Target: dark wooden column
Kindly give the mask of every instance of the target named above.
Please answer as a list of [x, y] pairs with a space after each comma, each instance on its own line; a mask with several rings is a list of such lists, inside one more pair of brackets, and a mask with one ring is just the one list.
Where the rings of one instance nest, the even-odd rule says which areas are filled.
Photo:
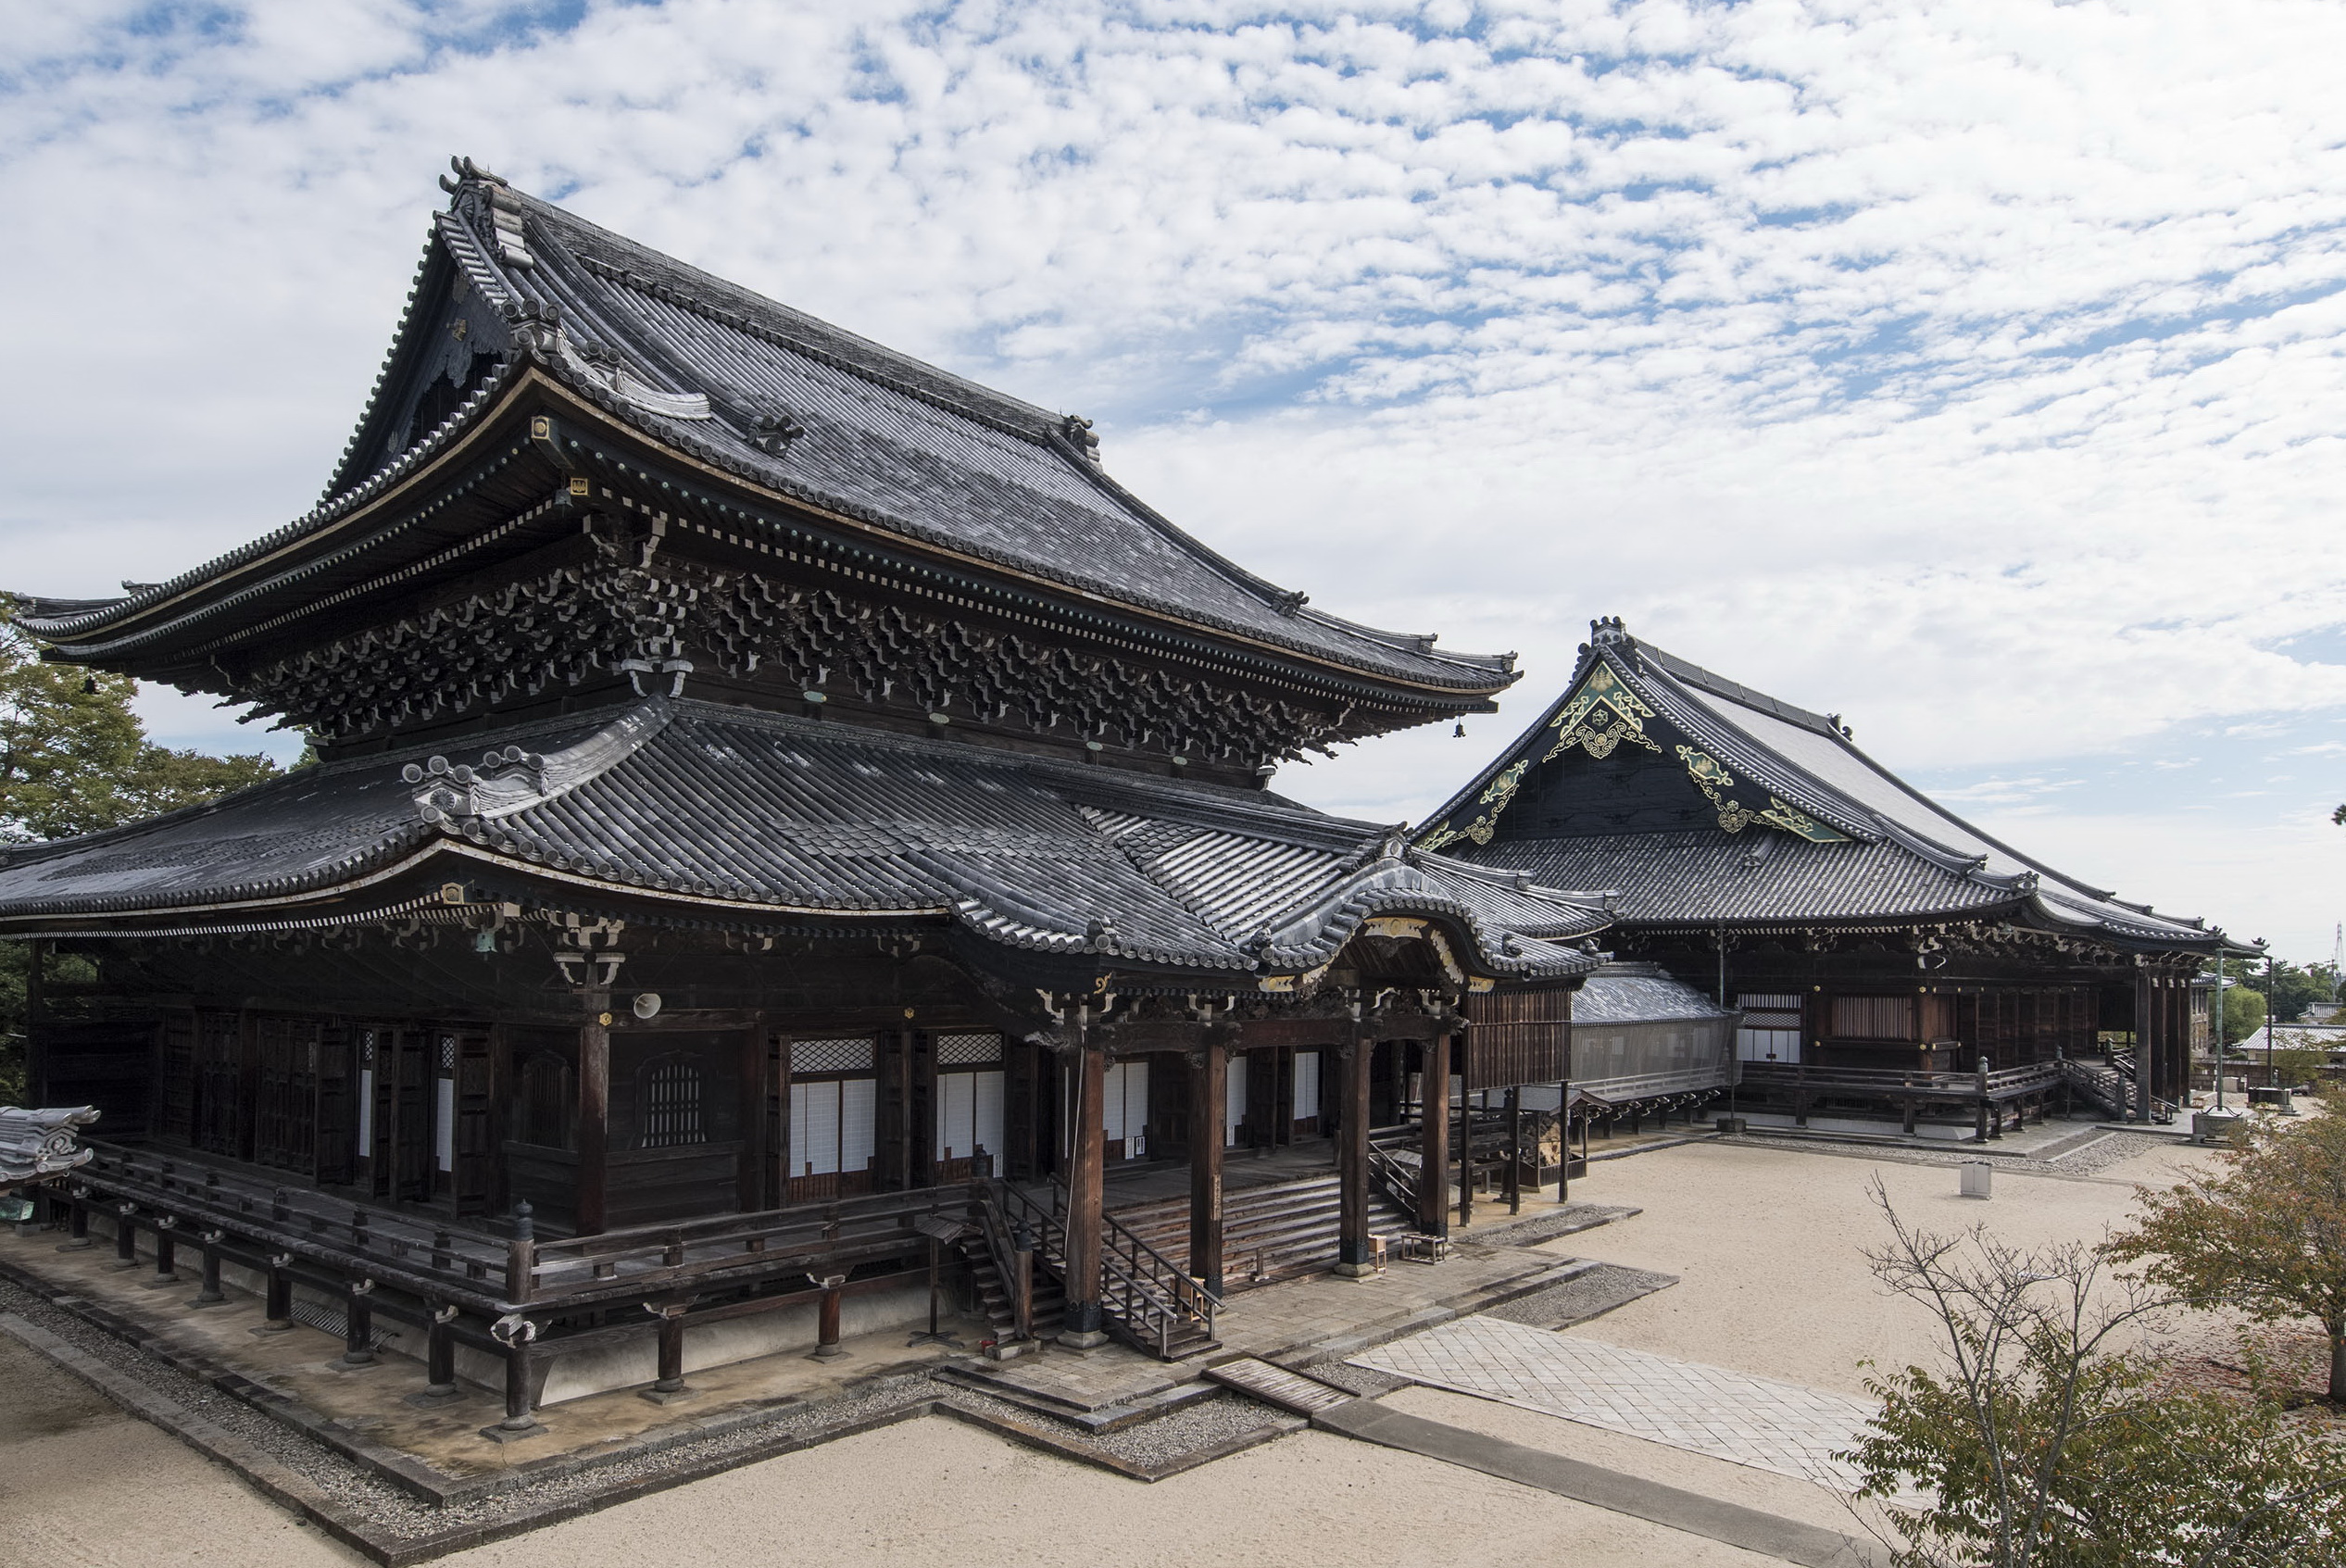
[[2139, 970], [2134, 988], [2134, 1011], [2135, 1104], [2131, 1120], [2147, 1123], [2151, 1119], [2153, 1022], [2158, 1000], [2152, 980], [2146, 970]]
[[1189, 1153], [1191, 1174], [1188, 1272], [1218, 1296], [1223, 1288], [1223, 1150], [1226, 1115], [1227, 1052], [1219, 1043], [1186, 1053], [1191, 1074]]
[[1069, 1066], [1074, 1073], [1074, 1124], [1071, 1145], [1066, 1225], [1066, 1302], [1060, 1343], [1074, 1348], [1088, 1348], [1104, 1343], [1101, 1266], [1104, 1200], [1104, 1093], [1105, 1050], [1079, 1041]]
[[25, 1041], [27, 1105], [37, 1107], [54, 1103], [48, 1092], [49, 1069], [46, 1040], [45, 960], [49, 943], [36, 940], [27, 943], [28, 964], [25, 997], [27, 1028]]
[[588, 1020], [579, 1035], [576, 1191], [574, 1211], [578, 1235], [598, 1234], [607, 1228], [607, 1159], [610, 1044], [607, 992], [598, 997], [590, 997]]
[[1447, 1236], [1450, 1228], [1447, 1190], [1449, 1154], [1449, 1121], [1450, 1039], [1447, 1034], [1438, 1034], [1424, 1043], [1421, 1101], [1421, 1170], [1416, 1219], [1422, 1234]]
[[738, 1124], [743, 1146], [736, 1171], [736, 1208], [745, 1212], [753, 1212], [768, 1207], [765, 1201], [766, 1171], [772, 1158], [767, 1148], [768, 1135], [765, 1032], [761, 1024], [744, 1030], [738, 1049], [737, 1071]]
[[1340, 1228], [1339, 1255], [1335, 1273], [1355, 1278], [1373, 1273], [1374, 1249], [1370, 1220], [1370, 1107], [1374, 1043], [1366, 1034], [1356, 1027], [1351, 1038], [1338, 1048], [1341, 1074], [1337, 1157], [1340, 1189]]

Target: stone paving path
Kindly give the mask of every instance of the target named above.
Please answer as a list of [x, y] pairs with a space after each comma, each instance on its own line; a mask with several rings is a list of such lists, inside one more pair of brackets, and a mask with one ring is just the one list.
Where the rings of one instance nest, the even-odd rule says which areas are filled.
[[1438, 1325], [1352, 1358], [1352, 1363], [1435, 1386], [1491, 1399], [1746, 1465], [1848, 1490], [1857, 1485], [1850, 1470], [1829, 1456], [1851, 1446], [1876, 1407], [1863, 1399], [1478, 1315]]

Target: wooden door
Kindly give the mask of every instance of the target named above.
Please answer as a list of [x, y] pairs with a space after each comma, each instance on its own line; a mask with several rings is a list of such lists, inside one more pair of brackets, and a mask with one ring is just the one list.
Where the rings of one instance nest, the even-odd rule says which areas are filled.
[[257, 1075], [254, 1150], [255, 1161], [307, 1176], [315, 1173], [320, 1023], [314, 1019], [265, 1015], [253, 1020]]
[[387, 1164], [390, 1174], [387, 1195], [395, 1201], [428, 1202], [433, 1198], [434, 1151], [433, 1111], [433, 1088], [430, 1034], [419, 1028], [406, 1027], [386, 1032], [391, 1056], [384, 1072], [390, 1086]]
[[239, 1156], [242, 1088], [242, 1014], [231, 1011], [207, 1011], [197, 1014], [192, 1115], [194, 1145], [205, 1151], [232, 1158]]

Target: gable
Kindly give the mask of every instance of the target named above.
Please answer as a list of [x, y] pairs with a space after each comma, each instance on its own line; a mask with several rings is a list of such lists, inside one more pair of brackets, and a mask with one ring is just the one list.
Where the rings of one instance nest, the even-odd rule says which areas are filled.
[[1594, 659], [1545, 721], [1531, 731], [1474, 791], [1418, 840], [1422, 847], [1437, 850], [1463, 842], [1486, 846], [1497, 841], [1693, 830], [1712, 827], [1733, 834], [1758, 823], [1813, 843], [1845, 841], [1844, 835], [1737, 774], [1647, 703], [1601, 659]]
[[512, 354], [511, 335], [498, 305], [468, 279], [436, 235], [431, 244], [384, 368], [362, 421], [326, 493], [339, 495], [378, 472], [450, 418]]

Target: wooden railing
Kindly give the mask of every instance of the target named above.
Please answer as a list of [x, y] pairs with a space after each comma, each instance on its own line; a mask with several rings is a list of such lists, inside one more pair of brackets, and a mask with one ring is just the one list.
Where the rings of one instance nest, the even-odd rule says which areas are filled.
[[1937, 1097], [1999, 1099], [2040, 1091], [2058, 1081], [2061, 1068], [2054, 1062], [2029, 1064], [1988, 1073], [1862, 1068], [1787, 1063], [1745, 1062], [1743, 1083], [1753, 1087], [1794, 1086], [1827, 1090], [1838, 1088], [1881, 1093], [1913, 1092]]
[[[1211, 1343], [1221, 1298], [1114, 1218], [1103, 1214], [1100, 1291], [1103, 1312], [1113, 1328], [1136, 1346], [1170, 1361], [1176, 1353], [1175, 1343], [1197, 1333]], [[1049, 1207], [1007, 1182], [997, 1184], [994, 1191], [1008, 1225], [1026, 1224], [1037, 1239], [1037, 1261], [1059, 1277], [1071, 1300], [1077, 1289], [1068, 1279], [1064, 1190], [1053, 1185]]]
[[315, 1191], [274, 1185], [259, 1173], [220, 1168], [183, 1156], [91, 1140], [94, 1157], [69, 1178], [68, 1190], [144, 1230], [167, 1232], [182, 1246], [199, 1247], [207, 1232], [240, 1241], [262, 1255], [302, 1260], [333, 1273], [374, 1280], [417, 1295], [488, 1311], [503, 1311], [511, 1249], [498, 1238], [425, 1216], [339, 1200]]
[[[2139, 1085], [2137, 1055], [2133, 1049], [2121, 1047], [2109, 1050], [2105, 1067], [2064, 1057], [2058, 1064], [2064, 1076], [2122, 1119], [2130, 1119], [2139, 1111]], [[2172, 1123], [2178, 1109], [2174, 1101], [2152, 1096], [2150, 1108], [2152, 1120], [2162, 1123]]]
[[515, 1308], [552, 1302], [578, 1306], [652, 1296], [697, 1294], [766, 1276], [802, 1272], [818, 1279], [841, 1275], [859, 1263], [897, 1256], [906, 1250], [915, 1219], [933, 1213], [964, 1219], [984, 1190], [975, 1185], [952, 1185], [842, 1200], [816, 1208], [791, 1209], [545, 1240], [516, 1236], [508, 1246], [507, 1296]]

